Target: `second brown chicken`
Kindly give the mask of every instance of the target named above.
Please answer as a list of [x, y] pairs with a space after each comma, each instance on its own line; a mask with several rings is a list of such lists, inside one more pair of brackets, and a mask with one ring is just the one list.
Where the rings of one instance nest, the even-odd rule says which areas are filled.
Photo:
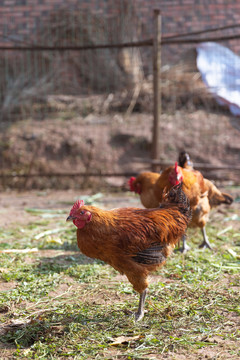
[[[167, 168], [160, 174], [148, 172], [139, 174], [136, 178], [132, 178], [130, 189], [140, 194], [140, 198], [143, 205], [148, 208], [154, 208], [161, 202], [164, 190], [168, 191], [173, 186], [182, 183], [182, 189], [189, 198], [192, 211], [192, 220], [189, 225], [191, 227], [196, 227], [200, 228], [203, 236], [203, 241], [200, 245], [200, 248], [207, 248], [211, 249], [211, 246], [207, 236], [205, 226], [208, 221], [211, 208], [223, 204], [232, 204], [233, 199], [229, 194], [223, 193], [210, 181], [204, 178], [202, 174], [193, 168], [188, 154], [184, 151], [179, 154], [179, 163], [183, 166], [179, 166], [176, 161], [175, 165]], [[186, 235], [182, 238], [183, 242], [182, 252], [188, 251], [189, 247], [186, 242]]]

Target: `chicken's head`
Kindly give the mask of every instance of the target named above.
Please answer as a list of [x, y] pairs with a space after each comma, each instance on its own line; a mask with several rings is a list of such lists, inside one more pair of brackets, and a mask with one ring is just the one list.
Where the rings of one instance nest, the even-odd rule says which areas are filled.
[[136, 179], [135, 177], [131, 177], [128, 182], [128, 183], [130, 190], [131, 191], [136, 193], [141, 194], [141, 187], [139, 183], [136, 183]]
[[180, 184], [182, 182], [183, 178], [182, 171], [180, 167], [179, 167], [177, 162], [175, 162], [174, 170], [173, 168], [169, 175], [169, 178], [168, 178], [170, 182], [173, 186], [176, 185]]
[[86, 208], [84, 206], [84, 202], [83, 200], [79, 200], [75, 202], [72, 208], [66, 221], [73, 221], [74, 225], [78, 228], [80, 229], [84, 227], [86, 224], [87, 223], [91, 221], [92, 215], [90, 211]]
[[184, 150], [179, 153], [178, 161], [180, 166], [183, 167], [193, 167], [193, 164], [188, 153]]

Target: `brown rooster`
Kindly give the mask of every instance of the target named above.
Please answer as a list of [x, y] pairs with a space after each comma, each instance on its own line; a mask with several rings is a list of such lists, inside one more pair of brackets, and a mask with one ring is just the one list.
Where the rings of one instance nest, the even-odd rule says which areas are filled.
[[131, 177], [128, 182], [128, 183], [130, 190], [140, 195], [140, 199], [142, 204], [145, 208], [154, 208], [159, 206], [159, 202], [156, 198], [154, 194], [154, 186], [160, 175], [159, 173], [151, 172], [142, 172], [135, 178], [136, 177]]
[[[194, 169], [189, 154], [185, 151], [180, 151], [178, 160], [180, 165], [179, 167], [176, 161], [175, 166], [171, 166], [166, 169], [160, 174], [148, 172], [139, 174], [137, 178], [129, 181], [130, 186], [130, 190], [134, 191], [140, 194], [141, 201], [144, 207], [149, 208], [155, 208], [162, 200], [164, 189], [168, 191], [173, 186], [182, 183], [182, 189], [188, 197], [190, 201], [190, 205], [192, 209], [192, 220], [189, 226], [200, 228], [203, 236], [203, 241], [199, 247], [212, 249], [207, 236], [205, 226], [209, 218], [209, 214], [212, 207], [222, 204], [231, 204], [233, 200], [231, 196], [225, 193], [221, 193], [212, 182], [204, 178], [200, 172]], [[186, 237], [184, 234], [182, 252], [186, 252], [190, 249], [186, 242]]]
[[[199, 227], [201, 229], [203, 236], [203, 241], [199, 248], [206, 247], [212, 249], [207, 236], [205, 226], [209, 218], [209, 214], [210, 210], [214, 207], [222, 204], [226, 204], [230, 205], [233, 201], [232, 196], [226, 193], [222, 193], [210, 180], [203, 178], [201, 173], [193, 168], [193, 163], [191, 162], [189, 154], [184, 150], [179, 153], [178, 161], [181, 167], [188, 170], [196, 175], [201, 182], [201, 187], [200, 185], [201, 190], [195, 198], [193, 203], [191, 196], [188, 192], [192, 209], [192, 220], [189, 226], [195, 227]], [[183, 251], [187, 251], [189, 248], [186, 244], [186, 239], [183, 239]], [[186, 183], [186, 179], [183, 179], [183, 183]], [[202, 179], [204, 180], [202, 184]]]
[[198, 195], [203, 193], [206, 191], [203, 177], [201, 173], [197, 171], [183, 168], [179, 166], [177, 162], [175, 162], [175, 165], [169, 167], [163, 171], [155, 183], [154, 188], [154, 194], [157, 200], [161, 202], [163, 194], [164, 189], [169, 190], [173, 186], [182, 183], [183, 185], [182, 189], [186, 194], [189, 197], [191, 206], [195, 205], [197, 200]]
[[135, 290], [140, 293], [140, 297], [138, 310], [135, 316], [136, 321], [140, 320], [144, 314], [144, 306], [148, 285], [148, 274], [164, 264], [168, 256], [170, 255], [176, 244], [185, 232], [191, 217], [191, 211], [188, 200], [180, 185], [171, 189], [169, 193], [163, 196], [163, 202], [158, 209], [122, 208], [110, 210], [103, 210], [93, 206], [84, 206], [83, 201], [77, 201], [73, 206], [67, 219], [73, 221], [77, 228], [77, 238], [78, 246], [82, 253], [90, 257], [99, 259], [107, 263], [121, 273], [125, 274]]
[[[211, 208], [217, 206], [221, 204], [230, 204], [234, 201], [233, 200], [232, 196], [226, 193], [221, 192], [210, 180], [204, 178], [204, 188], [208, 193], [207, 197], [208, 195], [209, 204]], [[193, 163], [191, 162], [189, 154], [185, 151], [184, 150], [180, 152], [179, 157], [179, 165], [180, 167], [188, 169], [192, 171], [196, 174], [199, 173], [199, 174], [201, 173], [193, 168]]]
[[[192, 220], [188, 226], [197, 227], [201, 228], [203, 234], [204, 240], [200, 247], [206, 247], [211, 248], [208, 240], [206, 236], [205, 228], [205, 224], [208, 219], [208, 214], [210, 210], [207, 195], [207, 189], [202, 175], [199, 171], [193, 170], [189, 168], [181, 168], [176, 161], [175, 166], [171, 166], [163, 171], [158, 179], [155, 184], [154, 189], [154, 194], [156, 199], [160, 202], [162, 201], [162, 197], [165, 189], [168, 191], [171, 187], [177, 184], [182, 183], [182, 189], [189, 199], [192, 212]], [[190, 249], [186, 242], [186, 236], [184, 235], [182, 239], [183, 243], [182, 252], [186, 252]]]
[[187, 194], [188, 198], [192, 195], [191, 191], [194, 189], [197, 195], [199, 194], [199, 183], [203, 188], [203, 179], [202, 175], [198, 172], [191, 172], [181, 169], [175, 162], [175, 166], [171, 166], [164, 170], [161, 174], [153, 172], [144, 172], [140, 173], [137, 177], [131, 177], [128, 182], [130, 190], [140, 195], [140, 199], [143, 206], [147, 208], [153, 208], [157, 207], [162, 200], [162, 197], [164, 189], [168, 191], [172, 186], [180, 183], [183, 179], [183, 171], [188, 179], [186, 185], [183, 181], [183, 189]]

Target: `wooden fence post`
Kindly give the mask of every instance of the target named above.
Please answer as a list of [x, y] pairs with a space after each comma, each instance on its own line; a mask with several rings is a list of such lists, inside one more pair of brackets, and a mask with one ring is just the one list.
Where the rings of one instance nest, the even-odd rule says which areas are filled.
[[158, 165], [153, 162], [159, 161], [159, 152], [160, 148], [159, 137], [159, 131], [161, 108], [161, 83], [160, 79], [161, 65], [161, 15], [160, 10], [156, 9], [154, 12], [154, 27], [153, 50], [153, 117], [152, 140], [152, 152], [151, 156], [152, 162], [152, 171], [158, 171]]

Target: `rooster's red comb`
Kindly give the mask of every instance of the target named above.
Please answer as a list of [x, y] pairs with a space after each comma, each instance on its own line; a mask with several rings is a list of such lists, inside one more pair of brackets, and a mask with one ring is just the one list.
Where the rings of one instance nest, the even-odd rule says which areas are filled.
[[84, 201], [82, 200], [77, 200], [74, 204], [71, 210], [70, 215], [73, 211], [74, 212], [83, 206], [84, 206]]
[[133, 186], [133, 182], [137, 179], [134, 177], [130, 177], [129, 181], [128, 179], [128, 183], [130, 190], [131, 191], [135, 191], [135, 187]]

